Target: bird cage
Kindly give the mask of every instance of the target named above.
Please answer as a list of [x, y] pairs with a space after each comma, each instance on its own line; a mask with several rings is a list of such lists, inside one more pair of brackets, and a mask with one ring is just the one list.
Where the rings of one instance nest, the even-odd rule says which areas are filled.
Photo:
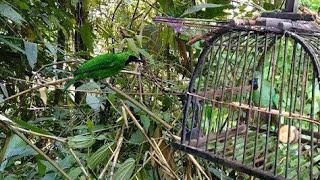
[[[204, 35], [205, 43], [190, 81], [186, 96], [183, 112], [184, 113], [181, 132], [181, 141], [172, 143], [175, 148], [244, 173], [263, 179], [318, 179], [320, 174], [320, 100], [319, 78], [320, 66], [320, 28], [313, 22], [314, 18], [312, 15], [301, 15], [291, 12], [264, 13], [258, 18], [251, 20], [234, 20], [226, 22], [213, 23], [207, 23], [203, 26], [210, 31]], [[163, 22], [175, 28], [196, 27], [189, 19], [183, 19], [156, 17], [154, 21]]]

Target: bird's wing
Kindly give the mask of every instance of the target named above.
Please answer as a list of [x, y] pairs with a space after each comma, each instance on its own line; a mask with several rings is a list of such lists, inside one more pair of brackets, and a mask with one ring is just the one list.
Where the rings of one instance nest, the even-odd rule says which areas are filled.
[[91, 60], [89, 60], [81, 66], [80, 65], [79, 69], [74, 72], [74, 76], [76, 76], [80, 74], [88, 73], [93, 72], [100, 70], [111, 68], [115, 66], [117, 62], [115, 61], [117, 60], [102, 60], [98, 61], [92, 60], [93, 61], [89, 62]]
[[273, 97], [272, 102], [273, 100], [273, 106], [277, 109], [279, 109], [279, 95], [277, 94], [276, 93]]

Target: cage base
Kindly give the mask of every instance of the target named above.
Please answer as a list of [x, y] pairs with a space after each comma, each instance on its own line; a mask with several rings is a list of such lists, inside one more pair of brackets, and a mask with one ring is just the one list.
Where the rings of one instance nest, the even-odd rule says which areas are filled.
[[261, 179], [272, 180], [279, 180], [286, 179], [282, 176], [275, 176], [271, 173], [265, 172], [259, 169], [254, 168], [250, 168], [236, 161], [233, 161], [215, 154], [202, 151], [186, 145], [178, 143], [173, 142], [171, 144], [174, 149], [186, 152], [187, 153], [197, 156], [222, 165], [225, 166], [229, 167], [238, 171], [241, 172], [254, 176]]

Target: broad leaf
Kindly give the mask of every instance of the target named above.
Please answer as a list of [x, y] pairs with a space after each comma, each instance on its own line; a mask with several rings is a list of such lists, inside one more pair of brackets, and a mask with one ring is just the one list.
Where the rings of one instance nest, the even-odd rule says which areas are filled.
[[20, 137], [16, 135], [11, 135], [13, 136], [7, 138], [10, 138], [4, 146], [4, 153], [2, 161], [0, 168], [0, 171], [2, 171], [5, 169], [8, 162], [11, 158], [19, 158], [37, 154], [38, 153], [34, 150], [23, 141]]
[[46, 172], [46, 166], [41, 162], [43, 161], [41, 157], [39, 155], [36, 157], [37, 167], [37, 172], [40, 176], [44, 176]]
[[110, 147], [115, 143], [109, 143], [107, 144], [106, 144], [100, 148], [94, 153], [91, 156], [88, 161], [88, 164], [89, 168], [93, 170], [95, 167], [104, 161], [108, 158], [108, 154], [112, 153], [111, 152]]
[[202, 4], [196, 5], [186, 10], [181, 16], [183, 16], [197, 12], [203, 10], [201, 9], [210, 8], [215, 8], [223, 6], [223, 5], [216, 4], [206, 3], [204, 4]]
[[32, 69], [34, 68], [35, 64], [37, 61], [37, 45], [36, 43], [32, 43], [27, 41], [24, 41], [24, 44], [27, 58], [28, 62]]
[[72, 179], [80, 179], [78, 177], [82, 172], [80, 167], [75, 167], [77, 168], [72, 168], [68, 174]]
[[0, 42], [2, 42], [7, 45], [13, 49], [14, 49], [22, 53], [22, 54], [26, 54], [26, 52], [22, 49], [16, 45], [12, 43], [9, 41], [8, 41], [5, 39], [1, 37], [0, 38]]
[[69, 146], [73, 148], [79, 148], [79, 149], [83, 148], [87, 148], [91, 146], [95, 143], [95, 137], [91, 135], [87, 136], [77, 135], [79, 136], [69, 137], [67, 138], [68, 142], [67, 140]]
[[101, 106], [102, 106], [102, 101], [97, 97], [93, 95], [89, 94], [87, 94], [86, 99], [86, 103], [94, 110], [99, 111]]
[[25, 21], [23, 17], [17, 12], [8, 4], [3, 2], [1, 2], [0, 5], [0, 14], [5, 17], [6, 17], [12, 21], [18, 24], [18, 25], [22, 25], [22, 22]]
[[92, 134], [93, 134], [94, 126], [94, 122], [93, 121], [89, 119], [89, 120], [86, 121], [86, 122], [88, 129], [89, 133]]
[[129, 142], [135, 144], [140, 144], [144, 141], [144, 137], [140, 130], [138, 130], [133, 134], [132, 135], [129, 141]]
[[115, 173], [114, 177], [113, 178], [113, 179], [120, 180], [129, 180], [135, 168], [135, 160], [131, 158], [127, 159], [123, 164], [122, 163]]
[[148, 130], [150, 126], [150, 121], [149, 117], [145, 115], [141, 115], [141, 121], [145, 130], [148, 131]]

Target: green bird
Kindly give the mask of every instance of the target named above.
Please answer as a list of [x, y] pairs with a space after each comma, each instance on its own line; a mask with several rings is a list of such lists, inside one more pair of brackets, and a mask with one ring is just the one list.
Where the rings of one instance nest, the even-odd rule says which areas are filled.
[[[250, 80], [249, 82], [252, 86], [253, 84], [252, 100], [255, 106], [265, 107], [265, 108], [269, 107], [274, 108], [278, 108], [278, 105], [279, 97], [276, 93], [274, 88], [271, 89], [271, 84], [269, 81], [265, 80], [263, 80], [262, 75], [259, 71], [255, 71], [257, 72], [254, 72], [254, 76], [253, 80]], [[271, 101], [270, 100], [271, 97]], [[271, 106], [270, 105], [271, 102]]]
[[[276, 94], [274, 87], [273, 89], [270, 82], [266, 80], [263, 80], [262, 74], [258, 71], [257, 71], [255, 72], [254, 73], [254, 78], [248, 82], [253, 86], [252, 97], [252, 101], [255, 106], [266, 108], [277, 109], [279, 108], [278, 103], [279, 105], [279, 98], [278, 94]], [[261, 112], [260, 115], [261, 119], [268, 121], [269, 115], [269, 114]], [[274, 124], [275, 124], [277, 119], [276, 115], [271, 115], [271, 119]]]
[[77, 81], [85, 79], [102, 79], [110, 77], [118, 73], [126, 66], [130, 63], [133, 62], [145, 62], [141, 59], [137, 58], [136, 53], [135, 53], [131, 51], [125, 51], [127, 52], [115, 53], [108, 53], [100, 55], [97, 56], [89, 60], [84, 63], [73, 73], [74, 77], [73, 79], [66, 83], [64, 90], [65, 90], [70, 86]]

